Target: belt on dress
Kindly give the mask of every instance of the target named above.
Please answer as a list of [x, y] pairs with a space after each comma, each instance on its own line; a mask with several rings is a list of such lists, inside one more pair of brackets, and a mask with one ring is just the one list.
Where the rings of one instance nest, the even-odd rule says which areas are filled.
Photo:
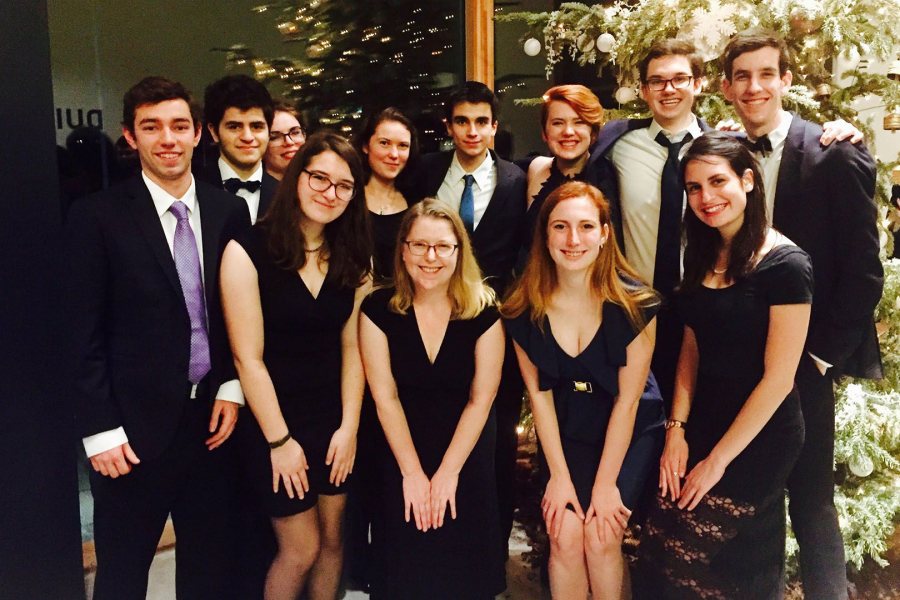
[[591, 382], [587, 381], [573, 381], [574, 391], [579, 392], [592, 393], [592, 387]]

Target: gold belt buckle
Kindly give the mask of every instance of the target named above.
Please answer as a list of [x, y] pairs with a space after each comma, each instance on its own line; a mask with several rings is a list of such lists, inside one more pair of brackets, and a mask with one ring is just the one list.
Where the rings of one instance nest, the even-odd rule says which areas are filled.
[[574, 391], [579, 392], [583, 392], [592, 393], [592, 387], [591, 382], [574, 381]]

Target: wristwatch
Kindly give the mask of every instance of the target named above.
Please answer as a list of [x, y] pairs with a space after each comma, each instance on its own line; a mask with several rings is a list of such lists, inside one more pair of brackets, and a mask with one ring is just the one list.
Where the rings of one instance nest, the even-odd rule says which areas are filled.
[[686, 422], [674, 419], [668, 419], [665, 423], [665, 430], [674, 429], [672, 428], [677, 428], [686, 429]]

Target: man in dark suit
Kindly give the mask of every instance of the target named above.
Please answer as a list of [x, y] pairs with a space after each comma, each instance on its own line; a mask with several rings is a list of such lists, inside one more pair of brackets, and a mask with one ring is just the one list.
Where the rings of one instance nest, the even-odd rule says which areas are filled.
[[196, 177], [241, 197], [247, 202], [252, 224], [265, 214], [279, 182], [263, 169], [263, 159], [269, 142], [270, 130], [274, 115], [274, 103], [268, 91], [263, 84], [246, 75], [230, 75], [215, 81], [206, 88], [204, 99], [204, 120], [209, 133], [219, 147], [219, 159], [195, 170]]
[[[701, 91], [703, 62], [690, 42], [667, 38], [654, 43], [639, 65], [640, 93], [654, 116], [647, 119], [626, 119], [609, 122], [601, 130], [588, 166], [593, 173], [612, 172], [617, 185], [609, 198], [617, 238], [629, 262], [665, 299], [669, 299], [681, 275], [681, 251], [680, 228], [684, 207], [684, 194], [679, 175], [678, 160], [688, 143], [710, 128], [692, 112], [695, 97]], [[657, 317], [657, 337], [652, 367], [667, 407], [671, 406], [676, 364], [680, 350], [683, 327], [667, 303]]]
[[200, 137], [200, 125], [189, 94], [180, 84], [160, 77], [148, 77], [131, 88], [124, 96], [123, 134], [140, 157], [141, 175], [107, 191], [77, 202], [71, 209], [67, 228], [74, 365], [73, 382], [79, 424], [91, 466], [97, 569], [94, 596], [95, 600], [145, 598], [148, 571], [169, 512], [177, 532], [176, 591], [181, 598], [221, 598], [227, 594], [230, 544], [225, 509], [228, 496], [221, 446], [231, 435], [243, 397], [235, 374], [220, 305], [218, 279], [219, 260], [226, 243], [250, 225], [246, 205], [234, 196], [193, 179], [190, 170], [192, 152]]
[[[445, 126], [454, 143], [454, 151], [429, 154], [422, 157], [416, 176], [417, 197], [435, 197], [458, 210], [471, 238], [475, 255], [485, 277], [501, 297], [513, 281], [513, 270], [522, 245], [525, 209], [526, 177], [517, 166], [498, 157], [489, 149], [497, 129], [498, 100], [491, 90], [481, 83], [470, 81], [452, 93], [445, 104]], [[502, 541], [505, 548], [512, 527], [514, 504], [514, 488], [518, 425], [524, 388], [514, 352], [508, 342], [504, 361], [502, 378], [495, 402], [497, 418], [496, 465]]]
[[775, 32], [752, 30], [735, 35], [723, 53], [723, 92], [741, 119], [761, 167], [768, 209], [775, 227], [811, 255], [814, 271], [813, 307], [805, 353], [798, 368], [796, 381], [806, 426], [806, 441], [788, 485], [792, 526], [800, 546], [801, 574], [806, 597], [827, 600], [848, 597], [843, 545], [833, 500], [834, 416], [834, 379], [841, 375], [871, 378], [882, 377], [881, 359], [872, 315], [882, 293], [883, 278], [876, 221], [874, 161], [864, 147], [843, 143], [821, 146], [822, 128], [782, 109], [782, 96], [792, 80], [785, 43]]

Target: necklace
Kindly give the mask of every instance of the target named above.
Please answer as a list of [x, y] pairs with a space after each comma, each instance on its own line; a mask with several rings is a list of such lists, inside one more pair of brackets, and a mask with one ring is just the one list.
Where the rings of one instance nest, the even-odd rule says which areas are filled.
[[722, 274], [726, 273], [727, 269], [727, 265], [726, 267], [721, 269], [713, 267], [713, 272], [716, 274]]
[[306, 254], [307, 253], [314, 253], [319, 252], [322, 248], [324, 244], [325, 243], [323, 243], [318, 246], [314, 248], [310, 249], [305, 249]]

